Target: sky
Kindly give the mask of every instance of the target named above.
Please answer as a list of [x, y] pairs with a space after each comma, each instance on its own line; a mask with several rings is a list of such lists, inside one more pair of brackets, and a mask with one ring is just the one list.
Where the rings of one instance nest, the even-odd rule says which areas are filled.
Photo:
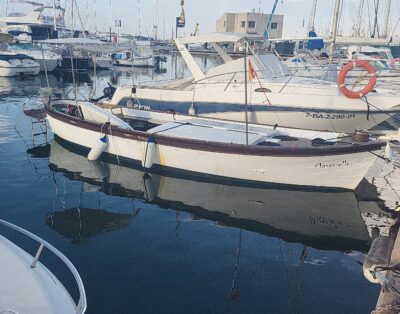
[[[152, 24], [157, 24], [159, 38], [171, 38], [172, 29], [174, 29], [175, 18], [181, 13], [180, 0], [76, 0], [86, 29], [94, 31], [96, 26], [98, 31], [108, 31], [111, 25], [114, 31], [115, 20], [122, 20], [121, 33], [139, 34], [139, 6], [141, 14], [140, 32], [144, 35], [153, 35]], [[216, 20], [225, 12], [244, 12], [254, 10], [270, 14], [275, 0], [185, 0], [186, 28], [178, 30], [181, 35], [188, 35], [194, 31], [196, 23], [200, 23], [200, 32], [203, 33], [215, 31]], [[276, 12], [278, 14], [284, 14], [284, 37], [300, 37], [305, 36], [311, 10], [312, 0], [279, 0]], [[332, 23], [332, 14], [334, 7], [334, 0], [319, 0], [316, 18], [316, 25], [319, 35], [329, 35]], [[344, 0], [341, 15], [340, 29], [342, 33], [351, 33], [354, 22], [357, 18], [359, 0]], [[0, 11], [4, 17], [6, 10], [6, 2], [9, 1], [8, 12], [13, 11], [27, 12], [31, 6], [18, 4], [13, 0], [1, 0]], [[368, 33], [372, 23], [373, 1], [367, 0], [370, 4], [364, 13], [364, 32]], [[391, 15], [391, 29], [393, 29], [400, 16], [400, 1], [394, 0]], [[71, 22], [70, 11], [72, 0], [61, 0], [61, 4], [67, 8], [66, 21]], [[382, 13], [379, 20], [383, 21], [383, 14], [385, 10], [385, 3], [389, 0], [381, 0], [382, 6]], [[51, 0], [44, 0], [41, 2], [51, 2]], [[156, 3], [158, 3], [158, 10], [156, 10]]]

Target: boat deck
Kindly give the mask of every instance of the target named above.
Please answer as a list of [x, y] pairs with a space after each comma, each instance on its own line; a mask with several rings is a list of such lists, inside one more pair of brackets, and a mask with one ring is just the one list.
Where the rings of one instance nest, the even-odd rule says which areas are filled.
[[7, 284], [0, 284], [0, 312], [40, 314], [51, 313], [76, 313], [76, 309], [73, 302], [70, 298], [64, 287], [54, 275], [42, 264], [38, 262], [35, 268], [31, 268], [33, 257], [2, 236], [0, 236], [0, 277], [2, 282]]

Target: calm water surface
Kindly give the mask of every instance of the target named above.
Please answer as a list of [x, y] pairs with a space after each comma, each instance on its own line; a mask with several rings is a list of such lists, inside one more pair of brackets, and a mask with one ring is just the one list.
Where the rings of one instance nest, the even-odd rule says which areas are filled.
[[[82, 276], [88, 298], [88, 313], [367, 313], [374, 309], [380, 288], [364, 279], [360, 262], [369, 245], [368, 233], [361, 214], [369, 208], [379, 211], [380, 204], [349, 192], [335, 193], [322, 193], [291, 190], [242, 187], [155, 174], [145, 176], [141, 170], [104, 162], [89, 163], [84, 156], [49, 136], [49, 145], [32, 150], [31, 119], [23, 114], [24, 104], [30, 96], [27, 106], [39, 101], [40, 97], [35, 91], [47, 81], [42, 77], [22, 80], [0, 78], [0, 217], [34, 232], [54, 245], [72, 261]], [[100, 95], [107, 82], [128, 84], [132, 82], [167, 79], [176, 68], [169, 62], [166, 74], [154, 74], [152, 70], [138, 69], [132, 76], [128, 69], [120, 73], [102, 72], [96, 80], [91, 75], [79, 77], [79, 93], [85, 97], [91, 92]], [[74, 283], [50, 255], [44, 254], [43, 261], [72, 288]], [[71, 88], [71, 78], [50, 75], [50, 84], [66, 94]], [[30, 250], [36, 247], [17, 238]]]

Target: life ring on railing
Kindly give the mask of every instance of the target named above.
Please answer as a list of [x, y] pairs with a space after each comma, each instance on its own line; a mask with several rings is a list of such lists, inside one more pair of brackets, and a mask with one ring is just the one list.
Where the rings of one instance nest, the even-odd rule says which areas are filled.
[[[354, 99], [358, 99], [363, 97], [373, 90], [377, 82], [376, 70], [368, 61], [364, 60], [357, 60], [350, 62], [343, 67], [339, 74], [338, 81], [338, 85], [339, 89], [342, 93], [344, 95], [349, 98]], [[356, 91], [350, 90], [346, 87], [345, 82], [348, 73], [352, 70], [358, 67], [363, 68], [368, 71], [369, 82], [368, 82], [367, 86], [360, 90]]]

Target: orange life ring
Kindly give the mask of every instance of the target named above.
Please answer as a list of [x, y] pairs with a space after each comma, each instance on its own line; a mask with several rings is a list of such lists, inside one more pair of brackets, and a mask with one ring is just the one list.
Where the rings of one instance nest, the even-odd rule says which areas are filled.
[[[349, 98], [354, 99], [358, 99], [363, 97], [373, 90], [377, 82], [376, 71], [374, 67], [366, 60], [357, 60], [350, 62], [343, 67], [339, 74], [338, 81], [338, 85], [339, 89], [342, 93], [344, 95]], [[368, 71], [369, 81], [366, 87], [358, 91], [353, 91], [348, 89], [345, 84], [346, 77], [348, 73], [352, 70], [358, 67], [363, 68]]]

